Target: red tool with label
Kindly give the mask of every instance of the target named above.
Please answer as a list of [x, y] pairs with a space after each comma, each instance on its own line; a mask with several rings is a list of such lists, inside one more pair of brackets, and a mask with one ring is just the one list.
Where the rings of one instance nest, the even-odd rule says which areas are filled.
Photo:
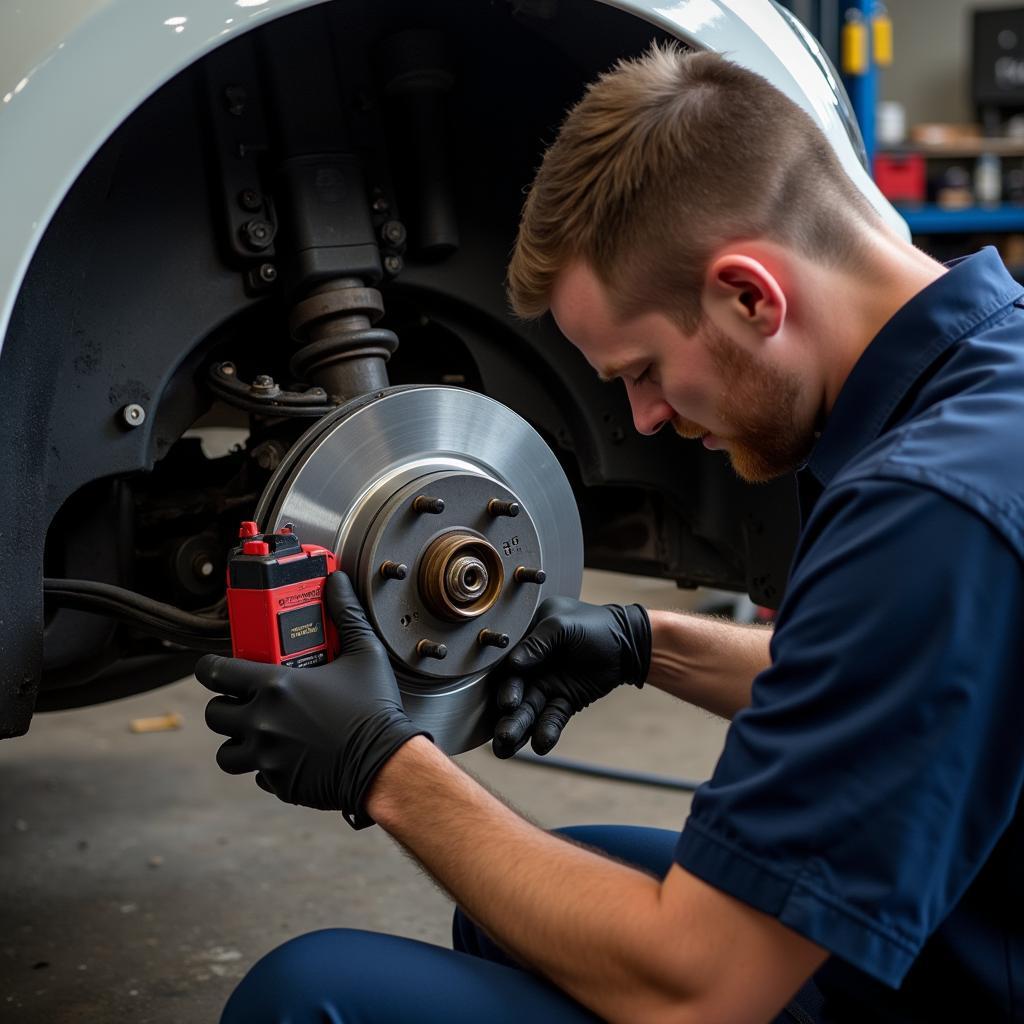
[[270, 534], [260, 534], [257, 523], [249, 521], [241, 523], [240, 534], [241, 544], [229, 554], [227, 570], [227, 596], [233, 655], [248, 660], [304, 668], [327, 663], [337, 655], [339, 644], [336, 629], [324, 605], [323, 588], [326, 577], [337, 568], [334, 554], [324, 547], [302, 544], [289, 526]]

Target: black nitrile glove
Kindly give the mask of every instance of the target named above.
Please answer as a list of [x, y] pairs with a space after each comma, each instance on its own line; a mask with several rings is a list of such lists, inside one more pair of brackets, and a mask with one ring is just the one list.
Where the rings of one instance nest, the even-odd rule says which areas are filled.
[[504, 676], [496, 693], [501, 716], [495, 728], [492, 752], [501, 759], [511, 757], [531, 737], [535, 753], [546, 754], [554, 747], [571, 716], [625, 682], [642, 688], [649, 671], [652, 645], [651, 623], [642, 605], [594, 605], [563, 597], [546, 599], [539, 606], [530, 632], [509, 654], [502, 667]]
[[370, 625], [346, 574], [336, 571], [325, 582], [326, 603], [340, 636], [340, 653], [334, 661], [321, 667], [299, 669], [208, 655], [198, 662], [195, 673], [202, 685], [225, 696], [216, 697], [207, 705], [206, 722], [213, 731], [231, 737], [217, 751], [217, 762], [224, 771], [236, 775], [256, 770], [256, 783], [284, 801], [324, 810], [340, 810], [355, 829], [374, 824], [362, 805], [379, 767], [408, 739], [426, 732], [416, 727], [403, 710], [399, 689], [385, 650]]

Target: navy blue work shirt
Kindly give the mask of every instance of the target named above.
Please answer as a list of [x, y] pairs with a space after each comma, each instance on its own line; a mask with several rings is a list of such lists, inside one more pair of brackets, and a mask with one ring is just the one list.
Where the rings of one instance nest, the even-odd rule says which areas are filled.
[[772, 665], [754, 681], [751, 705], [735, 716], [712, 779], [698, 791], [676, 850], [677, 862], [702, 879], [767, 914], [833, 953], [817, 977], [828, 1021], [1024, 1021], [1024, 379], [1024, 290], [1008, 275], [994, 249], [961, 260], [898, 311], [867, 348], [848, 377], [800, 480], [803, 527], [771, 645]]

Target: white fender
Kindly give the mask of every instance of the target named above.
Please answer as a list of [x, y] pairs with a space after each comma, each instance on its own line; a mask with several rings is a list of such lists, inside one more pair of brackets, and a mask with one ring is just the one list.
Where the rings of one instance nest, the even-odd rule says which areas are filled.
[[[0, 226], [0, 339], [5, 337], [10, 314], [28, 264], [51, 217], [88, 161], [124, 120], [165, 82], [205, 54], [249, 29], [322, 0], [0, 0]], [[694, 47], [714, 50], [763, 75], [807, 110], [828, 136], [848, 173], [890, 224], [907, 236], [906, 225], [878, 191], [858, 161], [844, 127], [834, 89], [778, 11], [766, 0], [612, 0], [611, 5], [649, 21]]]

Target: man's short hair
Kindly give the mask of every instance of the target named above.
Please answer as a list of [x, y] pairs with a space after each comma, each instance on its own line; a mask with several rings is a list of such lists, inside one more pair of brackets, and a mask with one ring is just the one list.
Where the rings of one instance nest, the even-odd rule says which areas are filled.
[[709, 257], [719, 246], [735, 241], [766, 237], [830, 265], [856, 264], [862, 247], [864, 222], [881, 223], [873, 208], [847, 176], [827, 139], [807, 113], [762, 77], [710, 52], [689, 52], [675, 45], [654, 46], [640, 58], [622, 61], [594, 82], [567, 116], [543, 161], [526, 199], [508, 274], [509, 299], [516, 314], [529, 319], [548, 311], [555, 279], [577, 260], [589, 265], [608, 290], [613, 310], [623, 319], [654, 308], [671, 316], [690, 332], [702, 321], [700, 294]]

